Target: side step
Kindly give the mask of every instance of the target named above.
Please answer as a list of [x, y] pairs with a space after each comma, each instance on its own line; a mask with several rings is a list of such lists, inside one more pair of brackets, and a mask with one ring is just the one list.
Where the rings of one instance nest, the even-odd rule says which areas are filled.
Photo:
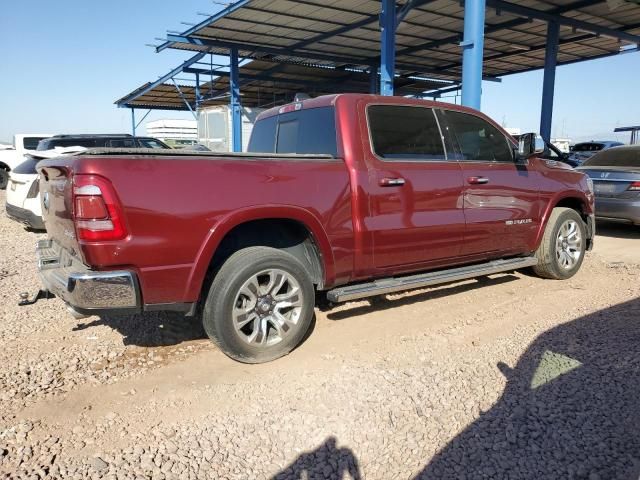
[[337, 303], [378, 295], [396, 292], [468, 279], [532, 266], [538, 263], [536, 257], [520, 257], [516, 258], [496, 260], [485, 263], [407, 276], [382, 279], [371, 282], [340, 287], [334, 289], [327, 292], [327, 297], [329, 301]]

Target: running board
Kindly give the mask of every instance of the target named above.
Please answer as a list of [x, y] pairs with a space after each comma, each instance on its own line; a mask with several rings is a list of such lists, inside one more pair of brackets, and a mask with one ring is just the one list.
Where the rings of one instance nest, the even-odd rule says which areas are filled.
[[329, 301], [337, 303], [374, 296], [458, 281], [507, 271], [511, 271], [535, 265], [539, 262], [535, 257], [520, 257], [518, 258], [496, 260], [485, 263], [407, 276], [382, 279], [371, 282], [340, 287], [334, 289], [327, 292], [327, 297]]

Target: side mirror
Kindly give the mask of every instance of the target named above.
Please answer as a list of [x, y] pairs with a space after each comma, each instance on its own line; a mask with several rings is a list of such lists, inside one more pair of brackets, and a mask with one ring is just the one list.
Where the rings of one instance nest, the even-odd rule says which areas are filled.
[[519, 139], [517, 154], [517, 160], [523, 161], [535, 155], [539, 155], [543, 153], [545, 149], [545, 143], [541, 136], [534, 133], [527, 133], [520, 136]]

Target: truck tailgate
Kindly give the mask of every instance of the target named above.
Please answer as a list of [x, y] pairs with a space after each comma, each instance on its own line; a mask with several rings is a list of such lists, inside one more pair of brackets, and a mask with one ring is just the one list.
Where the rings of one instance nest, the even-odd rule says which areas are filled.
[[73, 157], [68, 157], [64, 159], [57, 158], [55, 166], [46, 165], [51, 161], [41, 162], [38, 167], [40, 178], [40, 190], [42, 201], [42, 215], [49, 237], [57, 242], [60, 246], [74, 253], [78, 252], [78, 246], [72, 216], [72, 189]]

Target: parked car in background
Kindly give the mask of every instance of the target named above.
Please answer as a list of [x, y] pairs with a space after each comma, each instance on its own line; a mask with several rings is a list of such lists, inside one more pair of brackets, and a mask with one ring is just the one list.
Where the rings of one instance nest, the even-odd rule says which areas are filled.
[[596, 153], [616, 146], [620, 146], [625, 145], [621, 142], [615, 141], [592, 141], [588, 142], [584, 142], [573, 145], [570, 150], [569, 160], [573, 166], [577, 166], [581, 164]]
[[148, 137], [133, 136], [128, 134], [76, 134], [74, 135], [56, 135], [44, 140], [38, 144], [37, 150], [51, 150], [57, 147], [74, 147], [79, 146], [87, 148], [143, 148], [170, 149], [171, 147], [156, 138]]
[[57, 135], [41, 140], [24, 158], [24, 162], [17, 166], [9, 175], [6, 202], [6, 211], [8, 216], [36, 230], [44, 229], [38, 183], [39, 183], [36, 164], [44, 158], [51, 158], [81, 151], [91, 148], [135, 148], [170, 149], [165, 143], [152, 137], [135, 137], [125, 134], [82, 134], [80, 135]]
[[44, 230], [45, 228], [42, 218], [42, 210], [39, 191], [39, 181], [35, 166], [40, 160], [83, 151], [84, 147], [57, 147], [56, 149], [43, 151], [32, 150], [25, 156], [25, 160], [11, 171], [6, 196], [6, 212], [9, 217], [35, 230]]
[[23, 162], [25, 153], [30, 150], [35, 150], [40, 140], [51, 136], [51, 134], [15, 134], [13, 140], [13, 145], [8, 148], [4, 148], [0, 149], [0, 190], [4, 190], [7, 186], [9, 177], [9, 172]]
[[597, 218], [632, 223], [640, 226], [640, 145], [616, 147], [599, 152], [583, 163], [579, 170], [587, 174], [593, 180], [596, 199], [595, 212]]
[[62, 299], [76, 315], [170, 310], [191, 314], [202, 310], [205, 332], [228, 356], [243, 362], [266, 362], [286, 354], [302, 341], [312, 323], [316, 294], [322, 292], [330, 302], [341, 302], [528, 267], [544, 278], [566, 279], [577, 273], [594, 238], [593, 193], [587, 176], [565, 165], [536, 158], [541, 151], [533, 134], [522, 135], [519, 145], [498, 125], [480, 112], [459, 106], [400, 97], [345, 94], [319, 97], [269, 110], [259, 115], [248, 145], [249, 153], [215, 153], [174, 150], [132, 155], [121, 150], [92, 150], [39, 163], [41, 193], [46, 199], [43, 215], [49, 238], [40, 242], [37, 249], [44, 288]]

